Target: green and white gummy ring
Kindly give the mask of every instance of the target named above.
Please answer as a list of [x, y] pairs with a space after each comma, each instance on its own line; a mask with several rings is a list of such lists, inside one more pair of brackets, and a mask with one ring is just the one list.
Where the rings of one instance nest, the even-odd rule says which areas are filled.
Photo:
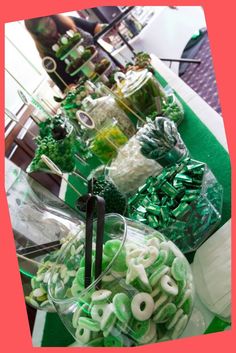
[[85, 269], [86, 268], [83, 267], [79, 268], [79, 269], [76, 274], [76, 278], [78, 283], [80, 286], [84, 286], [84, 281]]
[[176, 296], [178, 293], [178, 287], [174, 280], [169, 276], [167, 275], [165, 275], [161, 278], [160, 283], [160, 284], [164, 292], [170, 295]]
[[104, 346], [107, 347], [122, 347], [123, 345], [123, 340], [121, 336], [118, 337], [110, 335], [104, 338]]
[[175, 258], [172, 264], [171, 269], [171, 273], [174, 278], [178, 281], [183, 281], [185, 278], [186, 280], [187, 272], [188, 272], [186, 260], [183, 258], [177, 258], [179, 257]]
[[112, 258], [116, 255], [119, 250], [121, 246], [121, 241], [117, 239], [113, 239], [115, 240], [109, 240], [105, 243], [104, 248], [104, 253], [108, 258]]
[[82, 305], [77, 307], [73, 314], [72, 320], [72, 324], [75, 329], [78, 325], [78, 321], [81, 316], [87, 316], [88, 314], [88, 303], [87, 305], [86, 303]]
[[169, 330], [173, 328], [179, 319], [183, 314], [183, 310], [182, 309], [178, 309], [175, 314], [173, 318], [171, 318], [171, 320], [167, 323], [166, 327], [168, 331]]
[[148, 293], [142, 292], [144, 293], [140, 293], [136, 294], [132, 300], [131, 305], [132, 315], [133, 313], [134, 318], [140, 321], [144, 321], [149, 319], [152, 315], [154, 308], [154, 301], [152, 297]]
[[107, 325], [105, 327], [103, 331], [103, 336], [106, 337], [112, 333], [115, 336], [113, 333], [114, 332], [114, 328], [116, 321], [116, 316], [114, 315], [112, 315], [110, 320], [109, 320]]
[[96, 339], [90, 341], [88, 345], [88, 346], [95, 347], [103, 347], [104, 345], [104, 338], [102, 337], [99, 337], [95, 338]]
[[160, 247], [160, 240], [157, 238], [150, 238], [149, 240], [148, 238], [147, 245], [149, 246], [153, 246], [157, 248], [158, 250]]
[[110, 290], [102, 289], [97, 291], [96, 291], [92, 294], [92, 298], [91, 298], [93, 303], [96, 304], [101, 304], [106, 303], [109, 298], [111, 297], [112, 293]]
[[188, 320], [188, 315], [183, 315], [179, 320], [174, 328], [174, 330], [173, 330], [171, 338], [174, 339], [178, 338], [181, 333], [182, 333], [184, 329], [187, 324]]
[[86, 328], [80, 327], [79, 324], [76, 330], [75, 336], [77, 340], [85, 344], [89, 342], [91, 337], [91, 331], [88, 329], [84, 329]]
[[85, 317], [80, 317], [78, 321], [78, 325], [82, 328], [90, 330], [92, 332], [99, 332], [100, 330], [100, 324], [92, 319]]
[[157, 323], [162, 323], [167, 321], [175, 314], [177, 310], [176, 306], [172, 303], [168, 303], [162, 307], [155, 315], [153, 318], [153, 321]]
[[131, 337], [137, 341], [141, 339], [144, 335], [145, 336], [150, 329], [150, 324], [151, 324], [150, 320], [143, 321], [139, 321], [135, 319], [134, 318], [131, 322], [131, 325], [130, 332], [129, 332]]
[[[138, 340], [139, 343], [142, 344], [146, 344], [153, 340], [156, 336], [156, 326], [154, 322], [151, 322], [150, 327], [147, 333]], [[156, 342], [156, 339], [153, 341]]]
[[117, 318], [123, 323], [128, 322], [131, 316], [131, 305], [129, 297], [124, 293], [118, 293], [113, 297], [114, 311]]
[[155, 301], [155, 298], [160, 294], [161, 290], [161, 288], [160, 287], [156, 287], [150, 294]]
[[167, 294], [163, 293], [157, 300], [154, 305], [154, 313], [155, 313], [160, 310], [161, 310], [161, 308], [163, 305], [168, 299], [169, 298]]
[[184, 295], [180, 301], [177, 305], [178, 308], [182, 307], [182, 306], [186, 301], [187, 300], [191, 297], [192, 291], [191, 289], [187, 289], [185, 293], [184, 294]]
[[25, 297], [26, 302], [35, 307], [38, 308], [39, 306], [38, 302], [32, 298], [28, 296]]
[[114, 304], [112, 303], [106, 305], [103, 316], [101, 320], [101, 330], [106, 330], [112, 326], [114, 325], [114, 317], [116, 317], [115, 315], [114, 308]]
[[170, 268], [167, 266], [163, 265], [155, 271], [150, 277], [149, 281], [152, 287], [154, 287], [164, 275], [168, 272]]
[[91, 316], [93, 320], [100, 322], [102, 318], [107, 304], [95, 304], [97, 305], [93, 305], [91, 309]]
[[139, 255], [139, 262], [146, 268], [152, 265], [157, 259], [159, 252], [159, 251], [156, 247], [152, 246], [151, 245], [148, 249], [147, 253], [143, 253], [140, 257]]

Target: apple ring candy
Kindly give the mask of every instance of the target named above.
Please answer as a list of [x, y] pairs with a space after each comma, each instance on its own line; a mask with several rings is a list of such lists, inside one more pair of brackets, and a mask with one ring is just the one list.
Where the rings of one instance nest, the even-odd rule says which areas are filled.
[[131, 305], [129, 297], [124, 293], [119, 293], [115, 295], [113, 299], [114, 309], [116, 317], [123, 323], [128, 322], [131, 316], [131, 309], [130, 307]]
[[153, 299], [150, 294], [144, 293], [139, 293], [137, 294], [136, 294], [131, 303], [131, 308], [134, 318], [140, 321], [148, 320], [152, 315], [154, 307], [154, 303]]
[[160, 284], [164, 292], [170, 295], [176, 296], [178, 293], [178, 287], [174, 280], [170, 277], [167, 275], [165, 275], [161, 278], [160, 283]]
[[[71, 280], [71, 296], [68, 302], [68, 298], [59, 305], [63, 291], [64, 281], [69, 275], [70, 271], [63, 266], [52, 272], [50, 292], [59, 297], [55, 306], [60, 308], [63, 322], [68, 322], [68, 328], [77, 341], [83, 346], [128, 347], [154, 343], [177, 338], [181, 335], [188, 321], [192, 311], [194, 295], [193, 280], [190, 267], [187, 261], [177, 247], [157, 231], [151, 229], [142, 224], [137, 224], [130, 220], [126, 220], [127, 230], [125, 238], [115, 236], [115, 231], [123, 229], [117, 221], [118, 215], [107, 215], [106, 217], [116, 217], [115, 228], [105, 227], [104, 236], [102, 264], [102, 274], [95, 280], [95, 254], [92, 250], [91, 264], [93, 264], [91, 274], [91, 284], [84, 289], [84, 280], [86, 264], [85, 259], [85, 252], [82, 248], [78, 254], [77, 249], [81, 242], [73, 243], [74, 247], [65, 248], [65, 253], [69, 253], [68, 257], [76, 258], [77, 267], [69, 269], [73, 272], [73, 280]], [[43, 296], [43, 290], [36, 290], [35, 295]], [[96, 249], [96, 244], [93, 240], [92, 249]], [[38, 284], [35, 282], [35, 291]], [[59, 260], [63, 265], [63, 259]], [[59, 273], [58, 277], [54, 273]]]

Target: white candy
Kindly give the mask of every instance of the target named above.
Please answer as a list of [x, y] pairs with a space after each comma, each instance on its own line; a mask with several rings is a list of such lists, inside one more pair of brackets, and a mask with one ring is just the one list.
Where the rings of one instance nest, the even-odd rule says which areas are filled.
[[175, 296], [178, 294], [178, 287], [174, 280], [170, 277], [167, 275], [165, 275], [161, 278], [160, 283], [163, 290], [164, 291], [169, 294]]
[[[153, 312], [154, 306], [154, 302], [152, 297], [148, 293], [142, 292], [135, 295], [131, 303], [131, 308], [133, 315], [137, 320], [141, 321], [148, 320], [151, 316]], [[142, 310], [141, 305], [143, 304], [145, 305], [143, 309]]]
[[103, 289], [96, 291], [93, 293], [91, 298], [93, 303], [97, 302], [100, 302], [106, 300], [111, 296], [112, 292], [108, 290], [104, 289]]
[[158, 163], [153, 160], [145, 158], [140, 151], [140, 145], [135, 136], [128, 141], [126, 145], [121, 148], [115, 160], [111, 164], [109, 172], [109, 176], [121, 192], [126, 193], [134, 193], [138, 187], [144, 184], [146, 179], [151, 175], [155, 176], [161, 172], [162, 168]]

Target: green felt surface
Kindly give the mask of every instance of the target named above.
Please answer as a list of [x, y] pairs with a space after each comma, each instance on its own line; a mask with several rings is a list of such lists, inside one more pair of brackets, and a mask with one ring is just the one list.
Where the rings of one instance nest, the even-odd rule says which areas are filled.
[[57, 314], [55, 313], [47, 313], [46, 318], [44, 329], [43, 337], [41, 345], [43, 347], [62, 347], [67, 346], [73, 343], [74, 339], [67, 330]]
[[[208, 129], [198, 118], [188, 105], [177, 95], [183, 105], [185, 113], [185, 118], [179, 127], [179, 131], [192, 157], [193, 158], [207, 163], [214, 174], [223, 187], [224, 193], [221, 226], [231, 217], [231, 173], [230, 160], [227, 152]], [[67, 346], [73, 342], [73, 338], [72, 337], [65, 328], [59, 318], [56, 314], [47, 314], [46, 323], [44, 331], [42, 346]], [[101, 163], [94, 157], [86, 168], [78, 162], [78, 169], [86, 176], [96, 167]], [[74, 203], [78, 196], [68, 186], [65, 197], [65, 202], [74, 208]], [[82, 193], [86, 193], [86, 188], [77, 177], [69, 176], [69, 181]], [[221, 331], [225, 329], [225, 326], [217, 325], [217, 330], [215, 324], [208, 330], [211, 332]], [[154, 73], [157, 79], [163, 87], [168, 83], [157, 73]], [[188, 256], [189, 261], [191, 262], [193, 255], [193, 253]]]

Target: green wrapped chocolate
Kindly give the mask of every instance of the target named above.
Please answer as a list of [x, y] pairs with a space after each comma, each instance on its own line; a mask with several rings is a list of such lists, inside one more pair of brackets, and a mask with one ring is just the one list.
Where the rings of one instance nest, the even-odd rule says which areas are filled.
[[128, 200], [128, 213], [130, 218], [138, 219], [137, 215], [142, 215], [142, 222], [160, 231], [176, 244], [184, 253], [197, 249], [206, 238], [215, 230], [221, 219], [222, 197], [222, 188], [206, 164], [198, 161], [187, 158], [180, 164], [167, 168], [163, 169], [162, 173], [156, 177], [149, 177], [144, 184], [133, 197]]

